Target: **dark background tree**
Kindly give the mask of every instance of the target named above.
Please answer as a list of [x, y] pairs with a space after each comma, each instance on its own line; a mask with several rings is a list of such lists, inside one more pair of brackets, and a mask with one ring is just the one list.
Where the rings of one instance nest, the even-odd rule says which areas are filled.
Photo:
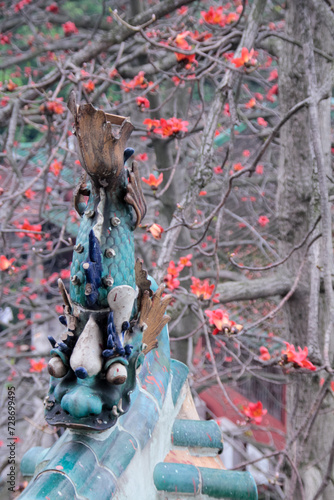
[[[60, 276], [66, 281], [79, 219], [71, 199], [82, 172], [71, 130], [71, 115], [65, 104], [73, 87], [79, 100], [86, 101], [105, 111], [130, 117], [136, 128], [129, 141], [141, 169], [149, 210], [136, 236], [137, 253], [157, 281], [166, 280], [166, 291], [175, 297], [170, 326], [172, 354], [188, 364], [195, 397], [209, 387], [217, 388], [237, 415], [240, 423], [232, 430], [224, 430], [225, 439], [257, 445], [261, 458], [270, 462], [266, 480], [258, 487], [261, 498], [332, 499], [334, 446], [333, 343], [334, 302], [332, 285], [333, 263], [331, 205], [333, 186], [331, 139], [334, 9], [330, 0], [237, 0], [219, 3], [195, 0], [70, 2], [66, 1], [22, 0], [18, 2], [1, 2], [0, 69], [0, 212], [2, 248], [0, 258], [2, 401], [5, 406], [9, 383], [17, 389], [17, 445], [19, 457], [32, 445], [48, 445], [58, 436], [43, 423], [42, 400], [46, 392], [47, 332], [60, 330], [56, 319], [62, 308], [55, 280]], [[283, 448], [265, 447], [255, 440], [257, 430], [266, 428], [265, 411], [260, 409], [258, 422], [250, 409], [233, 403], [225, 387], [231, 387], [256, 404], [259, 394], [269, 394], [262, 408], [287, 414], [287, 436]], [[244, 451], [236, 467], [245, 467], [254, 458]], [[6, 474], [6, 452], [0, 446], [2, 477]], [[203, 416], [218, 418], [206, 407]], [[6, 431], [7, 412], [0, 417]]]

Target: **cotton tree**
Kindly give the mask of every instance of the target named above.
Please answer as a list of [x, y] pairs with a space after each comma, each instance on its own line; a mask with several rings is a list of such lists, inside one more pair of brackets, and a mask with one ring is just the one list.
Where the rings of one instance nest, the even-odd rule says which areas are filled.
[[[334, 455], [332, 371], [333, 359], [332, 223], [330, 202], [333, 177], [331, 171], [331, 105], [334, 16], [329, 0], [249, 1], [216, 2], [184, 0], [113, 2], [36, 1], [0, 2], [2, 13], [0, 42], [1, 58], [0, 112], [1, 170], [0, 202], [2, 246], [0, 259], [3, 380], [4, 395], [7, 382], [25, 388], [33, 383], [41, 400], [46, 392], [46, 348], [37, 341], [63, 310], [56, 283], [59, 276], [68, 284], [69, 263], [80, 218], [71, 201], [82, 172], [72, 132], [72, 116], [65, 103], [73, 88], [79, 101], [85, 101], [112, 114], [130, 117], [135, 128], [128, 145], [134, 147], [148, 204], [148, 214], [136, 232], [136, 251], [151, 275], [174, 296], [170, 327], [172, 354], [189, 364], [194, 394], [214, 384], [226, 395], [225, 383], [239, 384], [250, 376], [279, 385], [287, 384], [287, 438], [284, 450], [261, 450], [272, 462], [265, 498], [331, 499]], [[260, 400], [246, 407], [234, 407], [240, 418], [240, 439], [249, 439], [249, 431], [262, 428], [266, 409]], [[35, 433], [33, 443], [21, 434], [22, 450], [41, 441]], [[23, 397], [24, 414], [31, 419], [34, 412]], [[250, 462], [246, 455], [240, 467]]]

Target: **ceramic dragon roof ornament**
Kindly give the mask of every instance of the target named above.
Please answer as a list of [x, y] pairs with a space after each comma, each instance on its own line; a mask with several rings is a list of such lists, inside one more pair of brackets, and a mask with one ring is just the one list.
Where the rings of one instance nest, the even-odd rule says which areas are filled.
[[153, 294], [147, 274], [139, 260], [135, 261], [133, 232], [145, 215], [146, 205], [141, 187], [137, 164], [133, 160], [130, 169], [125, 165], [135, 150], [124, 147], [134, 127], [128, 118], [105, 113], [89, 104], [77, 105], [73, 90], [67, 104], [74, 118], [74, 128], [79, 147], [80, 160], [85, 172], [74, 194], [75, 207], [81, 217], [81, 221], [72, 260], [70, 291], [66, 290], [62, 280], [58, 282], [63, 301], [64, 312], [59, 319], [66, 329], [59, 342], [49, 336], [52, 345], [51, 358], [48, 367], [51, 378], [49, 393], [45, 401], [47, 423], [53, 425], [99, 431], [112, 427], [120, 415], [128, 411], [130, 404], [130, 395], [136, 385], [136, 371], [147, 353], [157, 346], [157, 336], [170, 318], [164, 313], [172, 297], [162, 297], [163, 284]]

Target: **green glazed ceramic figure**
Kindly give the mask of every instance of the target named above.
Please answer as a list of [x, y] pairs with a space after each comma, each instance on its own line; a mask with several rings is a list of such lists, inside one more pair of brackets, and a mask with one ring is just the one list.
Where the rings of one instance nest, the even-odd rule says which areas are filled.
[[114, 425], [119, 415], [125, 413], [130, 405], [130, 395], [136, 385], [136, 370], [142, 363], [144, 357], [156, 344], [156, 337], [170, 318], [164, 314], [170, 298], [161, 298], [163, 286], [153, 293], [146, 272], [139, 261], [135, 262], [133, 232], [145, 215], [146, 209], [136, 162], [129, 169], [124, 165], [134, 151], [124, 146], [133, 129], [129, 119], [105, 113], [89, 104], [76, 105], [74, 91], [70, 96], [68, 106], [74, 117], [75, 134], [78, 140], [81, 163], [86, 172], [75, 192], [74, 201], [76, 209], [82, 218], [73, 254], [71, 273], [70, 294], [59, 279], [59, 286], [64, 305], [64, 313], [59, 319], [66, 329], [60, 342], [49, 336], [52, 345], [51, 358], [48, 367], [51, 378], [49, 393], [45, 401], [46, 420], [51, 424], [76, 428], [102, 430]]

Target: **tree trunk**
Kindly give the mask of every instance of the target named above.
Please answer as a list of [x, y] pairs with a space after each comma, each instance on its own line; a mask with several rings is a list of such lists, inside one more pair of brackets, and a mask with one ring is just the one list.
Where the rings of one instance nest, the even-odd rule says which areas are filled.
[[[280, 237], [280, 253], [285, 256], [294, 246], [298, 244], [312, 227], [321, 210], [319, 198], [319, 180], [311, 132], [308, 108], [304, 107], [285, 124], [281, 131], [281, 150], [278, 176], [277, 215]], [[304, 423], [319, 390], [319, 377], [325, 377], [325, 372], [320, 372], [320, 376], [312, 374], [296, 374], [291, 377], [288, 393], [288, 443], [303, 424], [303, 429], [292, 446], [289, 455], [295, 462], [304, 486], [304, 497], [301, 492], [300, 481], [292, 469], [288, 474], [290, 479], [286, 498], [312, 500], [325, 476], [334, 437], [334, 399], [330, 393], [323, 400], [317, 417], [310, 429]], [[289, 301], [286, 308], [286, 324], [287, 336], [295, 346], [309, 346], [312, 360], [319, 360], [324, 348], [324, 334], [326, 326], [329, 304], [325, 302], [320, 291], [321, 255], [320, 248], [323, 242], [317, 241], [309, 252], [307, 261], [303, 269], [298, 289]], [[299, 45], [284, 41], [281, 49], [279, 82], [280, 108], [282, 116], [294, 105], [308, 97], [308, 82], [303, 50]], [[308, 2], [314, 47], [332, 55], [333, 40], [327, 23], [332, 21], [321, 6], [315, 6], [315, 2]], [[305, 39], [305, 24], [302, 17], [302, 12], [304, 0], [290, 0], [287, 4], [286, 27], [286, 36], [299, 42]], [[330, 167], [330, 99], [320, 101], [318, 108], [322, 149], [328, 171]], [[318, 90], [326, 88], [331, 96], [332, 66], [328, 59], [315, 53], [315, 61]], [[305, 248], [301, 248], [287, 261], [284, 272], [290, 276], [296, 276], [304, 256]], [[329, 500], [334, 499], [334, 488], [331, 482], [318, 498]], [[319, 224], [312, 236], [319, 233], [321, 229]]]

